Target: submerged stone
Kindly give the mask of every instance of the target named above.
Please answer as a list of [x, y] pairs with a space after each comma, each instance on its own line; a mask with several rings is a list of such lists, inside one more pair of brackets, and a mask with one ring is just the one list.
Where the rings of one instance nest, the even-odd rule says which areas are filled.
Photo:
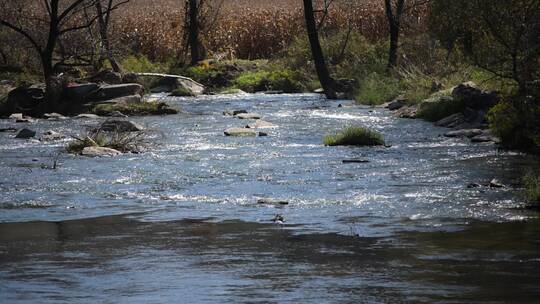
[[255, 123], [249, 124], [245, 128], [258, 129], [273, 128], [277, 128], [278, 126], [269, 122], [261, 120], [257, 120]]
[[239, 136], [237, 137], [257, 136], [257, 132], [251, 129], [243, 128], [230, 128], [226, 130], [225, 129], [224, 134], [227, 136]]
[[288, 201], [275, 199], [269, 198], [260, 198], [262, 199], [258, 199], [257, 202], [259, 204], [276, 205], [288, 205], [289, 203]]
[[253, 119], [257, 120], [262, 118], [263, 117], [259, 114], [255, 113], [241, 113], [234, 116], [240, 119]]
[[483, 133], [483, 130], [479, 129], [465, 129], [461, 130], [451, 131], [444, 134], [445, 137], [467, 137], [469, 138], [474, 137]]
[[119, 151], [114, 149], [103, 147], [86, 147], [82, 150], [81, 155], [91, 157], [100, 157], [107, 156], [107, 157], [120, 155], [123, 154]]

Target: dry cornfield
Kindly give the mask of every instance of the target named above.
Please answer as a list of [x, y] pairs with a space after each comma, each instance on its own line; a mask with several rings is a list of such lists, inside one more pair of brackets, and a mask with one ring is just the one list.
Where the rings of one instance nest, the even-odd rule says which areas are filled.
[[[207, 8], [203, 14], [203, 28], [200, 36], [208, 57], [219, 55], [228, 58], [250, 59], [269, 58], [277, 55], [294, 40], [304, 36], [305, 26], [303, 17], [302, 2], [298, 0], [276, 0], [272, 1], [254, 0], [206, 0]], [[184, 0], [131, 0], [131, 2], [114, 11], [109, 29], [111, 41], [117, 53], [123, 56], [130, 54], [141, 54], [155, 61], [163, 61], [186, 58], [186, 42], [184, 38]], [[387, 37], [387, 23], [382, 0], [334, 0], [327, 16], [324, 17], [324, 26], [320, 32], [324, 35], [332, 35], [341, 30], [350, 29], [361, 34], [371, 41], [378, 41]], [[39, 66], [36, 55], [27, 42], [16, 33], [0, 28], [0, 65], [12, 63], [29, 67]], [[96, 53], [99, 38], [93, 29], [75, 32], [62, 38], [57, 51], [61, 58], [74, 57], [92, 62], [91, 56]], [[405, 34], [413, 32], [425, 21], [426, 9], [417, 9], [407, 14]], [[41, 18], [25, 18], [28, 28], [41, 29], [33, 31], [39, 41], [46, 41], [46, 31], [40, 30], [46, 25], [30, 23]], [[84, 22], [84, 15], [77, 15], [71, 22]], [[28, 11], [39, 14], [40, 10], [36, 8]], [[323, 18], [323, 13], [318, 13], [318, 19]], [[317, 0], [318, 5], [320, 9], [322, 0]], [[30, 3], [35, 3], [30, 0], [21, 0]]]
[[[260, 0], [224, 0], [219, 10], [210, 10], [201, 38], [208, 55], [223, 54], [229, 57], [244, 59], [270, 58], [278, 53], [304, 31], [304, 22], [301, 1], [285, 0], [264, 1]], [[149, 10], [147, 0], [135, 0], [129, 5], [116, 13], [111, 33], [120, 48], [143, 54], [153, 60], [161, 60], [181, 56], [185, 48], [183, 26], [184, 14], [182, 0], [163, 0], [153, 1]], [[350, 28], [360, 33], [371, 41], [377, 41], [386, 37], [387, 27], [382, 0], [335, 0], [324, 22], [323, 34], [331, 35], [337, 31]], [[413, 28], [422, 23], [425, 10], [419, 9], [408, 15], [406, 24]], [[214, 4], [221, 1], [213, 0]], [[319, 13], [319, 19], [324, 14]]]

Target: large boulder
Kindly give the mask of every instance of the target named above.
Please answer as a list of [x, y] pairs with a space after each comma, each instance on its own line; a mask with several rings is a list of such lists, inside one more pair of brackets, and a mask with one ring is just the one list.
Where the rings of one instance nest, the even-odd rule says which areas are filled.
[[72, 101], [76, 102], [80, 102], [84, 101], [87, 96], [96, 91], [100, 88], [99, 87], [96, 83], [87, 83], [85, 84], [73, 84], [69, 85], [65, 88], [64, 89], [64, 97]]
[[109, 100], [121, 97], [127, 96], [138, 95], [142, 95], [143, 91], [143, 86], [135, 83], [130, 84], [108, 85], [101, 86], [97, 91], [90, 94], [87, 98], [87, 100], [94, 101], [105, 100]]
[[156, 93], [171, 92], [176, 90], [180, 90], [184, 91], [189, 92], [191, 96], [195, 96], [203, 94], [205, 90], [205, 87], [197, 82], [189, 78], [172, 75], [163, 75], [157, 86], [150, 91]]
[[386, 107], [388, 109], [392, 111], [398, 110], [400, 109], [406, 105], [406, 99], [402, 98], [397, 98], [387, 104]]
[[110, 157], [119, 155], [123, 154], [119, 151], [114, 149], [103, 147], [91, 146], [93, 147], [86, 147], [82, 150], [81, 155], [91, 157]]
[[19, 131], [15, 137], [15, 138], [20, 139], [27, 139], [32, 138], [36, 135], [36, 131], [35, 131], [28, 129], [23, 129]]
[[497, 104], [499, 100], [499, 97], [497, 93], [493, 92], [484, 91], [478, 88], [475, 83], [471, 82], [465, 82], [455, 87], [452, 91], [452, 97], [457, 101], [461, 101], [464, 103], [465, 107], [477, 110], [485, 110], [490, 108]]
[[18, 87], [10, 91], [7, 98], [3, 111], [6, 113], [22, 113], [26, 115], [34, 116], [38, 116], [46, 110], [45, 87], [42, 85], [34, 85], [30, 86], [24, 86]]
[[448, 132], [443, 135], [446, 137], [466, 137], [470, 138], [483, 134], [483, 130], [479, 129], [465, 129], [461, 130], [457, 130]]
[[104, 122], [100, 127], [100, 129], [104, 131], [115, 132], [135, 132], [144, 130], [144, 127], [134, 122], [127, 120], [118, 120], [112, 119]]
[[463, 113], [455, 113], [436, 122], [435, 125], [442, 127], [445, 127], [452, 128], [462, 124], [465, 122], [465, 117]]

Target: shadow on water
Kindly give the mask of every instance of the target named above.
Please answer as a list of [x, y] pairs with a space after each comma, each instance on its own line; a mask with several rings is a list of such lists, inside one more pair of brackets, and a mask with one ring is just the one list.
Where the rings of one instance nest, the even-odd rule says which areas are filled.
[[8, 301], [89, 302], [112, 301], [116, 303], [131, 302], [238, 302], [253, 303], [300, 302], [334, 303], [431, 302], [471, 303], [478, 302], [529, 302], [540, 295], [540, 223], [535, 221], [499, 223], [473, 222], [464, 230], [449, 232], [403, 232], [391, 237], [364, 237], [331, 233], [298, 233], [296, 227], [233, 220], [216, 222], [214, 218], [163, 222], [143, 222], [135, 214], [130, 216], [111, 216], [88, 219], [51, 222], [0, 223], [0, 290]]

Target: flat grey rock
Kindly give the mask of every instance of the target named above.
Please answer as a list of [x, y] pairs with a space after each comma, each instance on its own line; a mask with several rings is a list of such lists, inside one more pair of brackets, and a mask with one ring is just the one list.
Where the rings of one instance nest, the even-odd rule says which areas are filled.
[[262, 115], [255, 113], [241, 113], [233, 116], [236, 117], [240, 119], [255, 119], [255, 120], [263, 118], [262, 117]]
[[117, 156], [123, 154], [119, 151], [114, 149], [103, 147], [85, 147], [81, 153], [81, 155], [91, 157], [106, 157]]
[[230, 128], [226, 130], [225, 129], [224, 134], [227, 136], [248, 137], [251, 136], [256, 136], [258, 135], [257, 132], [252, 129], [242, 128]]

